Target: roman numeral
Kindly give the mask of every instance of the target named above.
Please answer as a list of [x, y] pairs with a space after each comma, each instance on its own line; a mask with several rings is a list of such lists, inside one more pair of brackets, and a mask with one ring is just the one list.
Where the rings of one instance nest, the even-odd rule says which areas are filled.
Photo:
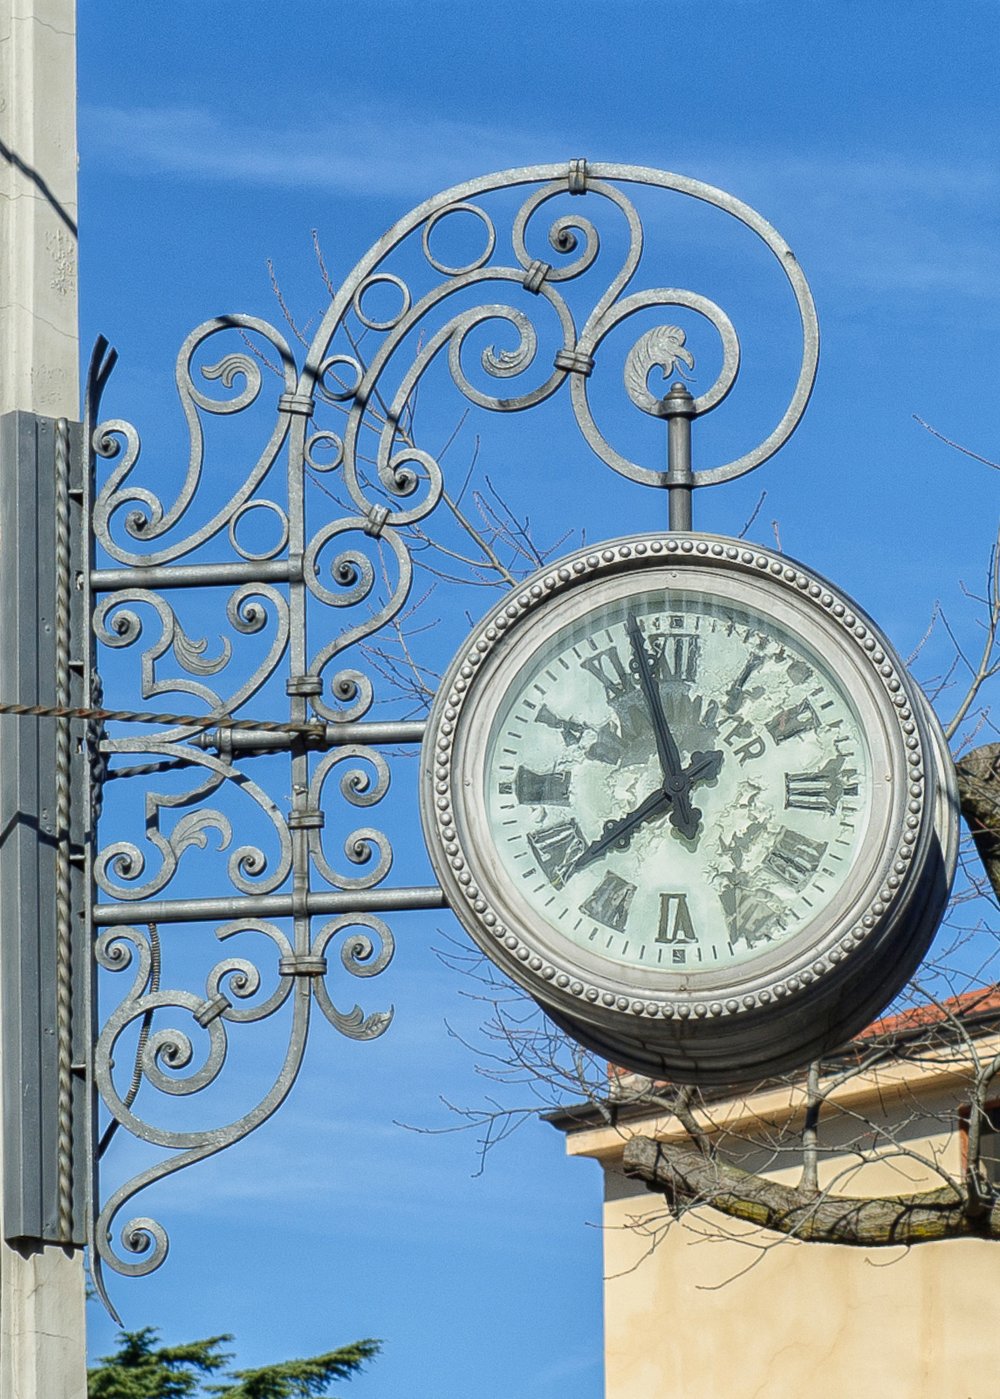
[[545, 773], [537, 773], [522, 766], [518, 768], [515, 778], [515, 792], [518, 802], [525, 804], [542, 805], [566, 805], [569, 800], [569, 788], [570, 776], [569, 772], [554, 771]]
[[660, 926], [655, 940], [660, 943], [675, 944], [686, 944], [698, 941], [696, 935], [687, 902], [687, 896], [683, 893], [660, 893]]
[[580, 906], [580, 911], [599, 922], [620, 932], [625, 929], [633, 897], [636, 892], [636, 886], [609, 871], [591, 894]]
[[528, 843], [546, 876], [555, 888], [560, 889], [572, 873], [572, 867], [578, 857], [586, 848], [586, 842], [576, 821], [569, 821], [535, 831], [527, 836]]
[[773, 847], [764, 860], [764, 866], [797, 891], [803, 888], [816, 871], [827, 848], [827, 843], [816, 841], [789, 828], [783, 828]]
[[803, 701], [782, 711], [766, 724], [767, 729], [776, 744], [784, 742], [801, 734], [817, 728], [819, 724], [818, 716], [808, 700]]
[[815, 772], [785, 773], [786, 808], [821, 811], [831, 815], [835, 812], [839, 803], [845, 796], [856, 797], [859, 790], [855, 769], [843, 769], [841, 760], [832, 757], [822, 768]]
[[597, 733], [595, 740], [586, 750], [587, 756], [591, 759], [615, 766], [620, 762], [625, 750], [625, 745], [621, 738], [611, 724], [605, 724]]
[[673, 632], [668, 634], [654, 633], [647, 636], [646, 641], [650, 653], [654, 678], [659, 682], [693, 681], [696, 677], [698, 663], [700, 655], [700, 638], [693, 632]]
[[760, 941], [770, 941], [783, 926], [783, 917], [780, 906], [774, 896], [763, 890], [759, 891], [741, 885], [729, 884], [721, 892], [720, 896], [729, 931], [729, 941], [731, 948], [742, 938], [751, 949]]
[[618, 699], [635, 687], [629, 672], [616, 647], [610, 647], [584, 659], [581, 663], [582, 668], [597, 678], [603, 686], [609, 701]]
[[725, 702], [726, 713], [732, 714], [738, 709], [744, 698], [745, 687], [755, 671], [762, 665], [765, 659], [763, 655], [759, 654], [749, 658], [740, 674], [730, 686]]

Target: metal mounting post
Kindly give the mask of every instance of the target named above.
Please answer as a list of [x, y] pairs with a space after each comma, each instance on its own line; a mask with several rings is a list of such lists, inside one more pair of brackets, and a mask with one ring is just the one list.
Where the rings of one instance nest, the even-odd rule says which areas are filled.
[[690, 531], [692, 527], [692, 492], [694, 481], [691, 460], [691, 423], [695, 413], [695, 401], [682, 382], [674, 382], [663, 402], [664, 415], [668, 421], [668, 469], [666, 479], [669, 508], [669, 530], [674, 531]]
[[[84, 725], [78, 720], [11, 717], [0, 718], [0, 954], [3, 970], [0, 1004], [0, 1062], [3, 1066], [3, 1236], [21, 1247], [84, 1243], [86, 1167], [83, 1153], [89, 1107], [83, 1077], [89, 997], [83, 915], [87, 896], [81, 863], [85, 834], [79, 802], [71, 803], [73, 750], [82, 751]], [[80, 466], [79, 427], [22, 411], [0, 417], [0, 646], [0, 693], [14, 702], [47, 705], [80, 704], [81, 673], [69, 641], [85, 634], [78, 588], [80, 489], [69, 473]]]

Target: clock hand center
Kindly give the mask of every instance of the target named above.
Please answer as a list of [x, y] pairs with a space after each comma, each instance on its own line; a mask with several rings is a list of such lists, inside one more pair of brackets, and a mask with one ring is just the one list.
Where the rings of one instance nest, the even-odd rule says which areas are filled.
[[634, 831], [645, 822], [660, 816], [669, 810], [672, 821], [683, 834], [691, 838], [695, 835], [702, 815], [700, 809], [687, 804], [688, 815], [682, 827], [676, 819], [676, 802], [680, 793], [686, 798], [694, 781], [710, 780], [717, 775], [724, 757], [720, 750], [707, 753], [697, 752], [686, 769], [680, 774], [666, 778], [636, 809], [622, 818], [607, 822], [603, 833], [580, 854], [570, 867], [568, 874], [572, 875], [588, 865], [619, 843], [628, 844]]

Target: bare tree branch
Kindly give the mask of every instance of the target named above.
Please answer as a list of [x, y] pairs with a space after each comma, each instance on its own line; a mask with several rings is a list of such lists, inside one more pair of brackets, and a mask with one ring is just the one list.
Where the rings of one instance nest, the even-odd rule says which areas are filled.
[[864, 1198], [830, 1195], [816, 1196], [815, 1192], [786, 1186], [704, 1155], [693, 1148], [636, 1137], [625, 1145], [624, 1160], [626, 1173], [645, 1182], [650, 1189], [663, 1193], [672, 1209], [710, 1206], [733, 1218], [806, 1241], [872, 1247], [900, 1246], [964, 1237], [1000, 1239], [1000, 1205], [994, 1204], [983, 1213], [970, 1210], [968, 1196], [955, 1186], [907, 1195]]
[[979, 856], [995, 894], [1000, 898], [1000, 742], [976, 748], [955, 763], [962, 813], [968, 825]]
[[976, 453], [959, 443], [945, 436], [916, 414], [912, 414], [914, 420], [933, 436], [946, 445], [958, 451], [964, 455], [996, 470], [1000, 470], [1000, 463]]

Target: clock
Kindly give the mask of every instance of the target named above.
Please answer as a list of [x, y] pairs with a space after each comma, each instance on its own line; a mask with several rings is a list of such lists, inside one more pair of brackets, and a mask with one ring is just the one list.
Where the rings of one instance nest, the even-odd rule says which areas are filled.
[[576, 1039], [617, 1063], [652, 1077], [712, 1084], [759, 1079], [806, 1062], [858, 1032], [900, 989], [925, 952], [948, 899], [957, 849], [957, 794], [944, 736], [920, 691], [871, 619], [830, 584], [785, 556], [731, 539], [673, 533], [629, 538], [579, 552], [539, 572], [492, 610], [454, 659], [435, 700], [423, 749], [421, 809], [430, 857], [448, 901], [479, 947]]

